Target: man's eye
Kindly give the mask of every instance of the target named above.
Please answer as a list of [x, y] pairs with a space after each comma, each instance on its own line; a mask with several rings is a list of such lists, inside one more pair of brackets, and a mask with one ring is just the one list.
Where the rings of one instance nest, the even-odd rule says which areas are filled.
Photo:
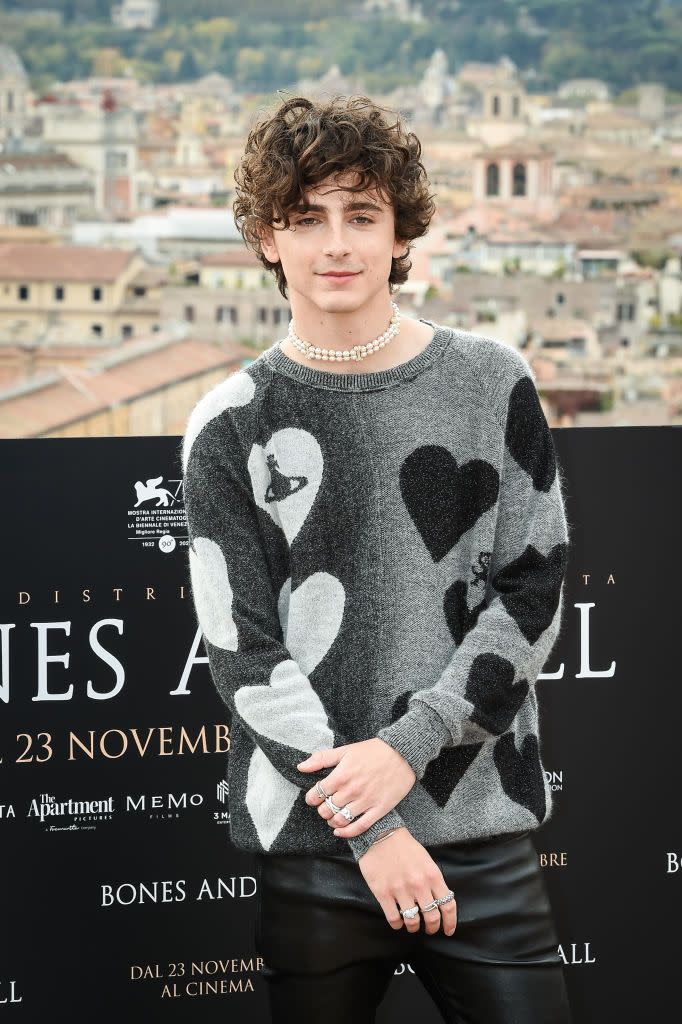
[[[301, 218], [294, 223], [304, 225], [311, 222], [317, 222], [317, 218], [310, 216]], [[357, 215], [352, 219], [362, 221], [366, 223], [373, 223], [373, 220], [371, 218], [364, 215]]]

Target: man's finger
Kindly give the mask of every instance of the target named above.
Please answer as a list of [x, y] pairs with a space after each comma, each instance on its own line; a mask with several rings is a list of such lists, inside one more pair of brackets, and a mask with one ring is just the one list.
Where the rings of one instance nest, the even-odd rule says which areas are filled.
[[345, 825], [334, 828], [334, 834], [343, 838], [352, 838], [362, 834], [386, 812], [384, 811], [377, 812], [370, 808], [360, 815], [356, 820]]
[[301, 771], [316, 771], [326, 767], [334, 766], [338, 763], [345, 752], [345, 746], [315, 751], [306, 759], [298, 763], [296, 767]]

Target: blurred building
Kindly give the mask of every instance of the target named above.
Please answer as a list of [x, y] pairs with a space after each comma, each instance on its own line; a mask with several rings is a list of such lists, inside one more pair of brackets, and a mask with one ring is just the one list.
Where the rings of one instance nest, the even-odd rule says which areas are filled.
[[28, 103], [29, 83], [27, 74], [23, 64], [17, 53], [6, 45], [0, 43], [0, 143], [10, 138], [20, 139], [23, 135], [28, 115]]
[[117, 27], [129, 30], [136, 29], [152, 29], [156, 23], [159, 12], [159, 0], [122, 0], [124, 1], [111, 7], [111, 15], [112, 23]]
[[139, 255], [131, 251], [64, 245], [9, 244], [0, 246], [0, 347], [10, 345], [42, 345], [99, 341], [115, 343], [158, 325], [158, 302], [150, 301], [144, 276], [145, 263]]
[[56, 231], [64, 231], [70, 228], [79, 215], [92, 212], [95, 201], [95, 184], [93, 171], [76, 164], [65, 154], [51, 152], [23, 153], [0, 154], [0, 225], [22, 227], [40, 227]]
[[68, 103], [46, 103], [41, 106], [44, 143], [51, 148], [65, 154], [77, 164], [90, 169], [94, 176], [96, 209], [114, 215], [119, 215], [137, 207], [137, 123], [132, 111], [118, 106], [112, 93], [106, 93], [98, 110], [90, 111]]

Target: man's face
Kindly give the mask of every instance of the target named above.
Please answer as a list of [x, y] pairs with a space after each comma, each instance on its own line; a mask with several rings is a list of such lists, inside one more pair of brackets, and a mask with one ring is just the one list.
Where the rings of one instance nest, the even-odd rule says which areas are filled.
[[[358, 180], [349, 171], [334, 179], [328, 179], [306, 194], [307, 206], [291, 210], [289, 229], [272, 230], [263, 240], [262, 247], [266, 258], [273, 262], [281, 261], [292, 305], [303, 301], [327, 312], [353, 312], [381, 294], [382, 302], [389, 293], [388, 284], [392, 259], [405, 255], [406, 243], [395, 238], [393, 207], [386, 204], [375, 189], [364, 192], [350, 192], [347, 187]], [[338, 274], [343, 271], [345, 276], [335, 276], [329, 272]]]

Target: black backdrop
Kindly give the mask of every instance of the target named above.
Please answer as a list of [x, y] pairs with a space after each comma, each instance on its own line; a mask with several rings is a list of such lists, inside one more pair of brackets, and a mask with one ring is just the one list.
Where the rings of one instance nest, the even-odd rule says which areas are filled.
[[[268, 1020], [266, 993], [253, 943], [255, 873], [252, 858], [229, 845], [224, 779], [229, 716], [210, 679], [190, 604], [179, 448], [177, 437], [10, 440], [0, 442], [4, 497], [0, 688], [0, 1013], [6, 1021], [82, 1020], [95, 1011], [99, 1020], [256, 1022]], [[563, 632], [538, 684], [545, 764], [555, 790], [555, 817], [533, 837], [554, 907], [576, 1024], [613, 1017], [620, 1022], [668, 1018], [678, 988], [679, 914], [682, 904], [679, 743], [682, 700], [680, 694], [679, 429], [672, 427], [553, 430], [564, 475], [572, 537]], [[402, 964], [380, 1009], [379, 1022], [441, 1019], [408, 964]]]

